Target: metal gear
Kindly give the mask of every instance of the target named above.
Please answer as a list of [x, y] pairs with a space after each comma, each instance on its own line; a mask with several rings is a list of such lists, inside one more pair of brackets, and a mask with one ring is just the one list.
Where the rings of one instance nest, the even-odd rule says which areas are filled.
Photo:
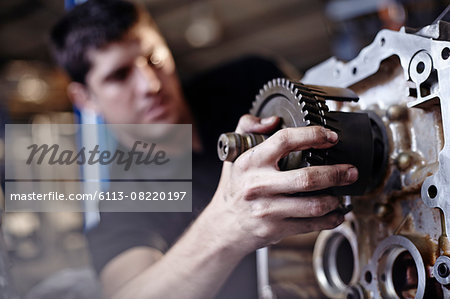
[[[351, 164], [357, 167], [359, 172], [359, 179], [351, 185], [331, 188], [330, 192], [336, 195], [361, 195], [373, 189], [383, 177], [387, 152], [387, 142], [384, 135], [381, 121], [377, 121], [377, 117], [369, 113], [360, 113], [329, 111], [325, 100], [346, 101], [358, 101], [358, 96], [350, 89], [323, 86], [307, 85], [282, 78], [278, 78], [268, 82], [260, 91], [249, 113], [262, 118], [276, 116], [281, 119], [281, 129], [291, 127], [320, 126], [333, 130], [339, 135], [339, 142], [329, 149], [309, 149], [295, 152], [291, 152], [278, 163], [280, 170], [288, 170], [311, 166], [339, 164]], [[250, 133], [246, 134], [227, 133], [220, 135], [218, 143], [218, 154], [221, 160], [233, 162], [238, 156], [250, 148], [264, 141], [268, 136]]]
[[[268, 117], [274, 115], [280, 117], [282, 128], [292, 127], [321, 126], [325, 127], [337, 132], [340, 131], [332, 124], [336, 121], [328, 115], [329, 110], [324, 97], [327, 93], [323, 91], [321, 87], [313, 86], [307, 86], [301, 83], [282, 78], [274, 79], [263, 86], [253, 103], [250, 113], [259, 117]], [[328, 150], [310, 150], [292, 153], [281, 163], [280, 168], [289, 169], [314, 165], [322, 165], [327, 164]], [[358, 99], [356, 95], [350, 94], [353, 99]]]
[[259, 95], [257, 95], [250, 113], [256, 116], [265, 117], [272, 115], [277, 115], [282, 119], [284, 127], [299, 127], [311, 125], [316, 125], [327, 126], [327, 118], [326, 114], [329, 110], [325, 102], [325, 98], [321, 97], [319, 93], [315, 90], [306, 86], [301, 83], [282, 78], [278, 78], [269, 82], [259, 91]]

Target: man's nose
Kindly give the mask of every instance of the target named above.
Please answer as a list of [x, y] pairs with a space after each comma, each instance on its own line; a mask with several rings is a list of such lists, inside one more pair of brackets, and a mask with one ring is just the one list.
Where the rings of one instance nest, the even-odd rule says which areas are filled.
[[139, 91], [144, 94], [155, 94], [159, 93], [162, 87], [161, 81], [153, 68], [149, 66], [146, 60], [142, 59], [136, 63], [136, 68], [137, 86]]

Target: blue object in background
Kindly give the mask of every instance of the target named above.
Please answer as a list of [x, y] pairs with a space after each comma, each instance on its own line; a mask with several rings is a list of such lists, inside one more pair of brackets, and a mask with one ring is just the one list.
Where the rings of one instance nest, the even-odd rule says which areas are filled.
[[77, 5], [86, 1], [87, 0], [64, 0], [65, 8], [66, 10], [70, 10], [71, 9], [76, 5]]

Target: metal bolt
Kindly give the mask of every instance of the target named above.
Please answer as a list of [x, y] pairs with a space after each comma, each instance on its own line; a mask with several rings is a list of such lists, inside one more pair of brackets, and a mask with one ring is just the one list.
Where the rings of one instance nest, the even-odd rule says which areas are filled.
[[387, 118], [388, 116], [389, 120], [394, 121], [402, 120], [407, 118], [408, 114], [407, 108], [404, 106], [397, 105], [393, 105], [389, 107], [387, 111]]
[[388, 220], [393, 214], [393, 209], [391, 205], [389, 204], [376, 204], [374, 210], [376, 217], [377, 217], [382, 220]]
[[404, 170], [408, 169], [411, 166], [412, 162], [412, 158], [410, 154], [408, 153], [404, 153], [404, 152], [399, 154], [396, 160], [396, 163], [399, 169], [403, 171]]
[[442, 263], [438, 265], [438, 274], [443, 278], [445, 278], [449, 276], [450, 274], [450, 270], [446, 263]]
[[228, 161], [232, 162], [237, 159], [237, 157], [247, 150], [257, 145], [265, 140], [267, 136], [259, 134], [253, 134], [251, 133], [247, 134], [227, 133], [221, 135], [218, 140], [217, 149], [219, 158], [223, 161]]

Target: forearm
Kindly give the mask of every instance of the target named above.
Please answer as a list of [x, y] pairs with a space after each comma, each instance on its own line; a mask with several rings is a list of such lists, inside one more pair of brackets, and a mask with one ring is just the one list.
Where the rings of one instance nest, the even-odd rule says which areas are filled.
[[132, 298], [138, 299], [157, 298], [210, 298], [214, 296], [235, 267], [247, 252], [238, 248], [235, 244], [229, 244], [232, 240], [226, 239], [230, 234], [225, 233], [227, 227], [218, 225], [227, 224], [219, 220], [220, 215], [215, 215], [214, 208], [208, 207], [192, 225], [175, 245], [159, 260], [137, 276], [123, 285], [111, 298], [115, 299]]
[[[317, 127], [289, 128], [277, 132], [263, 143], [244, 153], [233, 163], [225, 162], [218, 188], [210, 204], [184, 235], [167, 254], [147, 268], [125, 284], [112, 298], [116, 299], [131, 298], [141, 299], [156, 298], [209, 298], [214, 296], [231, 272], [245, 255], [254, 250], [277, 242], [286, 236], [318, 230], [334, 228], [344, 220], [343, 214], [336, 210], [340, 204], [339, 199], [330, 195], [300, 197], [295, 194], [320, 190], [352, 183], [357, 179], [357, 170], [350, 165], [335, 165], [308, 167], [281, 172], [278, 167], [279, 160], [290, 152], [303, 150], [307, 148], [328, 148], [337, 142], [338, 136], [332, 131]], [[263, 126], [247, 116], [240, 127], [248, 127], [253, 123], [256, 127]], [[114, 272], [120, 275], [120, 271]]]

